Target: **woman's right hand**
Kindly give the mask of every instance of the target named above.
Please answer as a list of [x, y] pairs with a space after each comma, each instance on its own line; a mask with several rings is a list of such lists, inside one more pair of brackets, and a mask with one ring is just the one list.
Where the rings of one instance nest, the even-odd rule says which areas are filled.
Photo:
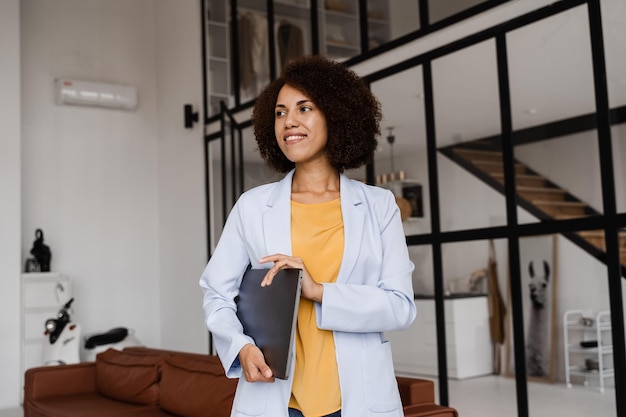
[[239, 353], [239, 360], [243, 370], [244, 377], [247, 382], [274, 382], [275, 379], [271, 370], [265, 361], [264, 356], [260, 349], [256, 346], [250, 343], [242, 348]]

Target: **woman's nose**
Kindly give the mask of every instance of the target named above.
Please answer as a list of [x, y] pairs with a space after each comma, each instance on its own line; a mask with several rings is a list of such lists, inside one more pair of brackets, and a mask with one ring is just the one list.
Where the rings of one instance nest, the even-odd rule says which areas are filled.
[[294, 117], [290, 116], [288, 116], [285, 120], [285, 127], [288, 128], [296, 127], [298, 125], [297, 121]]

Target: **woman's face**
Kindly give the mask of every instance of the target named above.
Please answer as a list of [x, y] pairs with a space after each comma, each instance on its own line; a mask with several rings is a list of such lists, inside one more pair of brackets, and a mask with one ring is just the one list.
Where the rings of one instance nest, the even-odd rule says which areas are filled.
[[318, 161], [328, 162], [325, 150], [327, 139], [327, 125], [325, 116], [321, 111], [308, 97], [298, 90], [288, 85], [284, 85], [279, 92], [275, 108], [275, 134], [279, 147], [287, 158], [296, 164], [308, 163]]

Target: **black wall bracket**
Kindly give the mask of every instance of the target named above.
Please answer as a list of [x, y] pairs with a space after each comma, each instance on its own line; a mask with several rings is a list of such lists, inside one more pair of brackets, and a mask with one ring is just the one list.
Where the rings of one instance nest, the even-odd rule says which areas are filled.
[[194, 122], [198, 122], [199, 118], [199, 113], [197, 112], [193, 112], [193, 108], [191, 104], [185, 104], [184, 107], [184, 124], [185, 128], [192, 128]]

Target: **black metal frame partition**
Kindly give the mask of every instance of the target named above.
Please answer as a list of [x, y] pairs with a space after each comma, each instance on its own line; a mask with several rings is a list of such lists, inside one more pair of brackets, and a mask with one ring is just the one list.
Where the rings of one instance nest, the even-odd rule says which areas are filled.
[[[619, 394], [626, 391], [626, 359], [622, 291], [622, 269], [619, 256], [618, 228], [626, 228], [626, 214], [617, 213], [611, 140], [611, 110], [609, 106], [600, 6], [600, 0], [563, 0], [399, 63], [367, 76], [366, 80], [371, 83], [416, 66], [423, 66], [423, 77], [431, 220], [431, 233], [406, 237], [409, 245], [432, 245], [438, 349], [439, 397], [441, 404], [449, 405], [445, 329], [444, 305], [442, 245], [446, 243], [491, 239], [507, 239], [512, 306], [514, 355], [517, 371], [515, 375], [518, 416], [529, 417], [523, 314], [522, 310], [519, 241], [521, 237], [586, 230], [603, 229], [605, 233], [607, 274], [611, 316], [613, 321], [612, 332], [615, 377], [616, 416], [626, 416], [626, 397]], [[595, 115], [601, 171], [601, 179], [604, 213], [598, 216], [518, 225], [513, 152], [513, 137], [507, 52], [506, 33], [581, 5], [587, 5], [591, 40], [596, 111]], [[439, 194], [433, 82], [431, 63], [435, 59], [489, 39], [495, 39], [496, 49], [501, 131], [505, 184], [506, 212], [507, 226], [442, 232], [440, 224]], [[246, 106], [238, 106], [230, 110], [222, 105], [221, 132], [205, 137], [206, 148], [211, 140], [221, 139], [223, 153], [227, 144], [226, 135], [229, 128], [231, 138], [238, 138], [239, 144], [231, 143], [231, 157], [235, 158], [235, 149], [241, 150], [241, 130], [250, 123], [237, 123], [232, 115]], [[243, 166], [234, 160], [230, 169], [239, 169], [241, 173], [231, 172], [231, 178], [243, 178]], [[368, 165], [368, 179], [373, 179], [373, 167]], [[224, 195], [222, 210], [227, 214], [226, 195]], [[207, 187], [207, 206], [213, 203]], [[222, 181], [226, 181], [225, 165], [222, 165]], [[576, 131], [576, 127], [564, 127], [567, 132]], [[227, 187], [223, 183], [223, 194]], [[227, 128], [226, 117], [230, 121]], [[354, 62], [364, 59], [360, 57]]]
[[[549, 233], [561, 233], [576, 230], [604, 229], [606, 238], [606, 262], [608, 271], [610, 308], [611, 312], [615, 379], [616, 409], [618, 416], [626, 416], [626, 398], [620, 395], [626, 388], [626, 361], [622, 292], [622, 268], [620, 264], [617, 229], [626, 226], [626, 215], [617, 213], [611, 143], [611, 110], [608, 104], [608, 94], [600, 8], [600, 0], [564, 0], [415, 57], [365, 77], [371, 83], [420, 64], [423, 69], [423, 77], [429, 181], [431, 208], [431, 235], [407, 236], [408, 245], [430, 244], [433, 248], [435, 302], [437, 323], [445, 323], [441, 250], [442, 243], [503, 238], [507, 239], [510, 266], [509, 274], [512, 302], [513, 329], [516, 372], [516, 382], [518, 417], [529, 416], [524, 333], [522, 310], [519, 238]], [[594, 218], [584, 218], [518, 225], [513, 154], [513, 135], [511, 114], [506, 42], [505, 33], [584, 4], [588, 5], [594, 76], [596, 109], [595, 113], [600, 159], [604, 214]], [[441, 232], [439, 221], [439, 197], [436, 160], [437, 153], [434, 123], [434, 107], [431, 62], [435, 59], [489, 39], [495, 39], [496, 43], [502, 132], [501, 137], [505, 183], [507, 226], [448, 232]], [[445, 326], [437, 326], [440, 402], [448, 405], [447, 364], [445, 356]]]

